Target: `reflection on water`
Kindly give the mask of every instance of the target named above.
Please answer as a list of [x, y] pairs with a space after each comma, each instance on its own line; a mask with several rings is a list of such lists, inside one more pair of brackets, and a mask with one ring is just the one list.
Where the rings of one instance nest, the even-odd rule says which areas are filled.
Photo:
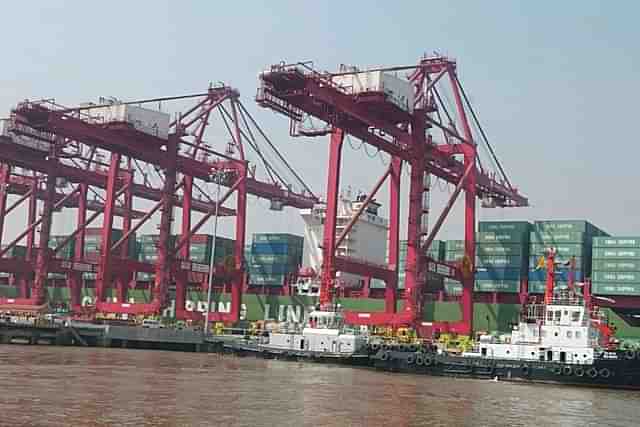
[[638, 426], [637, 406], [640, 402], [640, 393], [553, 386], [538, 386], [394, 374], [345, 367], [262, 360], [205, 354], [133, 350], [4, 345], [0, 349], [0, 378], [3, 388], [0, 398], [0, 425], [57, 426], [101, 425], [156, 426], [208, 425], [251, 426], [379, 426], [463, 425], [546, 426], [577, 426], [595, 425]]

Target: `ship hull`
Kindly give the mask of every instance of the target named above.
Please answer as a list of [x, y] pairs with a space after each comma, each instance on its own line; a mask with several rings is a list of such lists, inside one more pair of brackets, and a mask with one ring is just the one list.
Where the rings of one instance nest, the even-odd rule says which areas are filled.
[[371, 355], [372, 367], [381, 370], [426, 375], [484, 379], [532, 383], [561, 384], [581, 386], [629, 389], [640, 390], [640, 361], [619, 359], [608, 360], [600, 359], [596, 360], [593, 365], [581, 365], [536, 361], [525, 361], [510, 359], [492, 359], [444, 355], [439, 355], [432, 353], [411, 353], [388, 351]]
[[388, 350], [367, 354], [340, 355], [305, 351], [289, 351], [251, 344], [235, 342], [225, 344], [225, 352], [245, 356], [249, 355], [269, 359], [364, 366], [373, 369], [397, 373], [491, 380], [540, 384], [559, 384], [575, 386], [625, 389], [630, 390], [640, 390], [640, 359], [627, 360], [622, 357], [610, 360], [598, 359], [591, 365], [581, 365], [536, 361], [524, 361], [512, 359], [492, 359], [420, 352], [409, 352]]

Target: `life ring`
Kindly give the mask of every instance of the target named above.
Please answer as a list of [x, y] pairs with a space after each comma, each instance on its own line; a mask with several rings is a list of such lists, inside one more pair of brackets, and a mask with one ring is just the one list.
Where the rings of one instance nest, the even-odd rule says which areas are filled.
[[382, 361], [386, 361], [390, 359], [391, 355], [389, 351], [384, 351], [380, 357], [380, 358]]
[[409, 354], [406, 360], [408, 362], [406, 363], [410, 365], [414, 363], [416, 358], [414, 354]]
[[425, 362], [424, 357], [422, 355], [418, 354], [416, 357], [416, 364], [419, 366], [423, 366]]
[[569, 376], [571, 376], [573, 372], [573, 370], [571, 366], [564, 366], [562, 370], [564, 375]]
[[628, 350], [626, 351], [625, 352], [625, 358], [628, 360], [632, 360], [636, 358], [637, 356], [635, 351], [633, 350]]
[[598, 376], [598, 372], [595, 368], [591, 367], [587, 372], [587, 375], [592, 378], [596, 378]]
[[562, 373], [562, 367], [560, 366], [554, 366], [553, 370], [554, 374], [559, 375], [563, 374]]
[[521, 369], [522, 373], [524, 376], [528, 376], [530, 373], [530, 369], [528, 365], [524, 364], [525, 365], [522, 365], [520, 369]]
[[432, 365], [434, 361], [432, 357], [430, 356], [425, 356], [424, 359], [424, 365], [426, 366], [430, 366]]
[[609, 378], [611, 375], [611, 371], [607, 368], [603, 368], [599, 371], [599, 375], [603, 378]]
[[579, 366], [574, 369], [574, 374], [579, 377], [583, 377], [585, 373], [583, 368]]

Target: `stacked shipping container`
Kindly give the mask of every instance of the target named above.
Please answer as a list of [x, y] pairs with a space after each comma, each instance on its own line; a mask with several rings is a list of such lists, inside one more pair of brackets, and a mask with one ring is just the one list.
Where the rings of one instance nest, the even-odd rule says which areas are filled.
[[594, 237], [593, 242], [592, 259], [592, 293], [602, 295], [623, 295], [636, 296], [640, 295], [640, 237]]
[[[443, 260], [449, 262], [459, 262], [464, 256], [464, 240], [448, 240], [444, 242], [444, 253]], [[462, 284], [459, 282], [452, 279], [444, 279], [444, 288], [446, 293], [450, 295], [460, 295], [462, 292]]]
[[[401, 240], [399, 245], [398, 274], [398, 289], [404, 289], [405, 277], [405, 270], [407, 250], [407, 240]], [[434, 240], [431, 245], [426, 255], [435, 260], [444, 260], [445, 248], [445, 242], [440, 240]], [[429, 287], [442, 287], [444, 283], [439, 283], [441, 279], [433, 275], [428, 275]], [[385, 282], [379, 279], [372, 279], [370, 287], [373, 289], [378, 289], [385, 288]], [[386, 256], [386, 261], [388, 264], [388, 253]]]
[[528, 288], [530, 293], [544, 293], [547, 272], [546, 268], [536, 268], [540, 259], [544, 257], [546, 249], [552, 247], [557, 250], [556, 262], [567, 263], [568, 266], [556, 267], [556, 282], [561, 286], [568, 281], [569, 275], [568, 263], [574, 256], [576, 261], [575, 280], [580, 281], [591, 274], [591, 255], [592, 239], [597, 236], [602, 236], [607, 234], [586, 220], [559, 220], [557, 221], [536, 221], [530, 237], [531, 244], [530, 249], [530, 269], [528, 275], [529, 283]]
[[521, 281], [527, 270], [529, 253], [529, 241], [531, 225], [528, 221], [497, 221], [493, 222], [479, 222], [479, 231], [476, 236], [476, 260], [475, 291], [482, 292], [494, 292], [515, 293], [519, 292]]
[[[191, 237], [191, 241], [189, 249], [189, 261], [199, 264], [209, 265], [214, 251], [213, 236], [205, 234], [196, 234]], [[157, 261], [158, 244], [159, 236], [156, 234], [141, 236], [138, 245], [138, 260], [142, 262], [153, 263]], [[215, 248], [214, 264], [219, 265], [224, 264], [230, 256], [233, 256], [235, 241], [224, 237], [217, 236]], [[137, 276], [138, 280], [145, 281], [153, 280], [154, 276], [153, 274], [139, 272]], [[179, 236], [173, 235], [170, 239], [170, 249], [174, 249]]]
[[295, 235], [283, 233], [262, 233], [258, 234], [254, 234], [251, 247], [251, 258], [248, 262], [249, 268], [249, 284], [259, 286], [280, 286], [284, 284], [287, 277], [297, 272], [302, 263], [303, 237]]

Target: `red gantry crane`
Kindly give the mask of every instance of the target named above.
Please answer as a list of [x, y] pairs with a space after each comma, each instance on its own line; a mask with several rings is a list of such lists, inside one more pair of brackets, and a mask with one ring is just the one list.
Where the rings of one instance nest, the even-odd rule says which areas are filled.
[[[176, 319], [202, 319], [201, 313], [185, 310], [186, 291], [191, 273], [208, 273], [208, 266], [189, 261], [190, 240], [214, 214], [225, 217], [235, 216], [235, 242], [233, 262], [215, 266], [216, 283], [231, 291], [231, 308], [229, 313], [212, 312], [208, 320], [233, 322], [239, 319], [241, 296], [246, 280], [243, 256], [245, 241], [247, 194], [270, 200], [272, 209], [279, 210], [284, 206], [310, 209], [318, 200], [287, 162], [242, 104], [235, 89], [221, 84], [198, 94], [124, 102], [116, 100], [67, 108], [48, 100], [19, 103], [3, 126], [0, 155], [0, 234], [7, 215], [25, 200], [29, 200], [29, 215], [27, 228], [0, 250], [0, 270], [18, 275], [23, 282], [19, 298], [0, 300], [1, 307], [45, 306], [47, 276], [51, 271], [66, 274], [73, 309], [80, 311], [80, 291], [82, 272], [92, 272], [96, 274], [94, 312], [145, 315], [157, 314], [168, 305], [169, 284], [176, 283]], [[127, 254], [128, 242], [137, 230], [158, 212], [159, 216], [158, 260], [155, 264], [137, 261]], [[48, 248], [54, 211], [65, 207], [77, 207], [77, 223], [74, 231], [54, 248]], [[127, 290], [136, 284], [135, 272], [156, 273], [149, 303], [128, 302]], [[102, 215], [100, 258], [86, 261], [83, 252], [86, 228]], [[190, 102], [195, 99], [195, 103], [171, 120], [169, 115], [140, 106]], [[169, 244], [175, 207], [181, 208], [181, 229], [174, 247]], [[27, 241], [27, 259], [1, 258], [26, 237]], [[73, 260], [62, 260], [55, 255], [74, 238], [76, 243]], [[116, 242], [110, 240], [116, 216], [122, 217], [123, 236]], [[226, 189], [217, 200], [213, 200], [206, 187], [211, 181]], [[133, 209], [135, 203], [143, 200], [156, 202], [150, 209], [139, 211]], [[7, 194], [21, 195], [17, 202], [7, 208]], [[116, 301], [106, 299], [109, 288], [116, 288]], [[36, 202], [42, 200], [42, 215], [36, 219]], [[91, 202], [88, 198], [89, 192], [103, 200]], [[194, 211], [202, 214], [194, 225], [192, 220]], [[229, 199], [236, 199], [233, 207], [223, 206]], [[39, 240], [35, 243], [35, 231], [39, 226]], [[16, 173], [18, 169], [28, 171], [27, 175]], [[206, 288], [206, 279], [201, 279], [201, 287]], [[215, 121], [219, 128], [210, 125]]]
[[[338, 73], [319, 72], [309, 63], [277, 64], [261, 74], [257, 100], [258, 104], [291, 118], [291, 134], [310, 136], [330, 135], [326, 216], [324, 228], [320, 300], [322, 306], [330, 308], [335, 290], [336, 272], [341, 271], [381, 279], [386, 283], [384, 312], [361, 313], [348, 311], [344, 317], [351, 324], [403, 326], [415, 327], [424, 336], [435, 331], [448, 331], [468, 335], [472, 332], [475, 246], [476, 199], [481, 197], [484, 207], [511, 207], [528, 206], [528, 201], [510, 182], [487, 139], [458, 78], [456, 61], [437, 55], [423, 58], [416, 65], [369, 70], [345, 69]], [[373, 187], [362, 207], [340, 235], [336, 237], [336, 222], [343, 140], [347, 133], [389, 155], [391, 159], [388, 169]], [[390, 222], [388, 242], [388, 265], [376, 265], [337, 255], [335, 250], [388, 177], [390, 182]], [[463, 283], [462, 308], [462, 321], [451, 324], [430, 324], [421, 322], [427, 273], [434, 273], [459, 280]], [[459, 195], [464, 190], [465, 234], [465, 256], [460, 263], [447, 263], [430, 259], [425, 255]], [[406, 301], [401, 312], [396, 313], [399, 251], [401, 170], [404, 163], [409, 167], [410, 175], [405, 283]], [[431, 230], [427, 230], [428, 196], [431, 174], [456, 187]], [[490, 173], [479, 161], [478, 144], [484, 145], [497, 170]], [[310, 130], [304, 124], [315, 118], [323, 122], [323, 127]], [[454, 98], [454, 106], [449, 108], [443, 98], [447, 93]], [[408, 81], [391, 74], [409, 71]], [[477, 139], [472, 130], [475, 124], [479, 134]]]

